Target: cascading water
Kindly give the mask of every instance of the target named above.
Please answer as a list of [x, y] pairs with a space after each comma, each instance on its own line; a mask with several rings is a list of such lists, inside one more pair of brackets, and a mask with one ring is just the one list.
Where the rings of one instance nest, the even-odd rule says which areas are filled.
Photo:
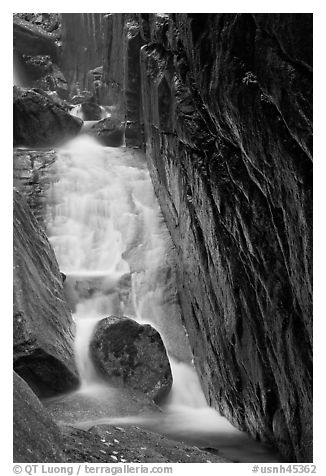
[[[82, 110], [82, 106], [81, 104], [77, 104], [70, 110], [70, 114], [79, 118], [83, 120], [85, 119], [84, 114]], [[99, 106], [101, 109], [101, 119], [104, 119], [111, 116], [111, 114], [112, 106]], [[87, 125], [91, 122], [90, 126], [94, 124], [99, 121], [86, 121]]]
[[[81, 135], [58, 151], [55, 172], [56, 178], [48, 195], [47, 230], [61, 269], [66, 276], [66, 293], [76, 324], [75, 352], [81, 383], [78, 395], [85, 394], [89, 396], [87, 413], [81, 415], [79, 405], [74, 424], [85, 427], [98, 423], [136, 424], [201, 446], [222, 449], [225, 456], [244, 461], [275, 461], [274, 457], [260, 446], [232, 426], [206, 403], [197, 375], [191, 363], [191, 355], [185, 331], [182, 325], [174, 281], [172, 244], [155, 197], [144, 157], [140, 153], [124, 148], [103, 147], [86, 135]], [[125, 401], [122, 390], [111, 388], [98, 377], [88, 354], [88, 348], [92, 333], [98, 320], [112, 314], [129, 316], [139, 321], [152, 324], [161, 334], [169, 354], [173, 377], [173, 388], [161, 411], [131, 412], [122, 407]], [[110, 406], [114, 400], [119, 402], [119, 408]]]

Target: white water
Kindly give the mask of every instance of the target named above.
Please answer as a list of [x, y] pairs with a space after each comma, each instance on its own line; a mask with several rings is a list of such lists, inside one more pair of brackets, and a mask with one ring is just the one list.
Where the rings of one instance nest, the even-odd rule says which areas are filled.
[[[84, 115], [82, 110], [82, 106], [83, 105], [79, 104], [75, 106], [70, 110], [70, 114], [80, 118], [83, 120], [84, 120]], [[102, 112], [101, 117], [101, 119], [103, 119], [111, 116], [111, 110], [114, 109], [110, 106], [98, 106], [100, 107]], [[89, 122], [94, 122], [92, 121], [86, 121]]]
[[77, 327], [75, 345], [76, 360], [81, 380], [81, 391], [99, 399], [107, 385], [99, 379], [88, 356], [88, 348], [92, 333], [98, 320], [111, 314], [128, 316], [143, 322], [149, 322], [160, 331], [168, 351], [173, 375], [173, 386], [162, 413], [157, 413], [130, 417], [108, 414], [103, 417], [77, 422], [82, 426], [105, 422], [125, 424], [135, 424], [201, 445], [232, 448], [231, 455], [234, 459], [234, 441], [243, 448], [250, 461], [258, 461], [253, 455], [263, 451], [265, 462], [267, 453], [245, 435], [237, 430], [215, 411], [208, 407], [196, 373], [191, 364], [191, 356], [176, 301], [172, 299], [175, 288], [173, 273], [167, 273], [171, 264], [170, 256], [172, 244], [155, 197], [146, 163], [141, 155], [124, 148], [104, 148], [88, 135], [81, 135], [58, 151], [56, 165], [57, 182], [53, 184], [48, 200], [47, 229], [61, 269], [67, 276], [66, 291]]

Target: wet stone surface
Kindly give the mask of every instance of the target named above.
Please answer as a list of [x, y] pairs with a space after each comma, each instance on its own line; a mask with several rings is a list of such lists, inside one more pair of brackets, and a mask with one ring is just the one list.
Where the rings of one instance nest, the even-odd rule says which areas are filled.
[[13, 154], [13, 186], [23, 193], [29, 206], [40, 224], [44, 225], [45, 208], [49, 199], [46, 192], [49, 188], [51, 183], [55, 180], [55, 172], [52, 166], [55, 162], [56, 156], [55, 150], [51, 149], [24, 149], [16, 148]]

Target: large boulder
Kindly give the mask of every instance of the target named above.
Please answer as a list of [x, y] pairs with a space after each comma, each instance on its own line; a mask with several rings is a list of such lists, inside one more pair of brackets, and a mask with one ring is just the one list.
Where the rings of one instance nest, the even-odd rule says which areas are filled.
[[109, 316], [98, 323], [90, 345], [90, 354], [96, 368], [101, 375], [108, 381], [119, 386], [124, 385], [142, 391], [157, 401], [170, 391], [172, 384], [172, 376], [169, 362], [164, 345], [159, 333], [148, 324], [142, 325], [132, 319], [125, 317]]
[[67, 99], [68, 95], [68, 84], [63, 74], [57, 65], [54, 63], [49, 55], [33, 55], [19, 54], [14, 52], [14, 84], [28, 88], [39, 88], [45, 91], [55, 91], [62, 99]]
[[124, 144], [125, 128], [123, 123], [118, 119], [109, 117], [103, 119], [92, 126], [88, 133], [93, 136], [97, 137], [98, 141], [105, 146], [116, 147], [120, 147]]
[[78, 378], [73, 353], [73, 323], [69, 309], [64, 297], [61, 275], [54, 252], [44, 232], [31, 211], [21, 193], [14, 189], [14, 270], [13, 274], [14, 284], [14, 347], [13, 351], [14, 365], [16, 372], [25, 379], [39, 396], [45, 397], [76, 388], [78, 384]]
[[83, 114], [83, 117], [85, 121], [98, 121], [102, 119], [102, 111], [101, 107], [97, 104], [92, 102], [85, 102], [81, 104], [81, 110]]
[[84, 103], [82, 102], [87, 102], [91, 100], [92, 100], [93, 96], [91, 92], [85, 90], [85, 91], [80, 92], [80, 93], [73, 96], [69, 101], [69, 103], [72, 105], [76, 105]]
[[16, 463], [55, 463], [64, 461], [64, 456], [62, 451], [63, 443], [59, 429], [52, 419], [47, 411], [25, 381], [14, 372], [13, 375], [13, 461]]
[[49, 70], [41, 77], [37, 79], [33, 85], [33, 87], [41, 88], [45, 91], [54, 91], [58, 94], [61, 99], [67, 99], [69, 94], [67, 82], [63, 74], [57, 65], [52, 62], [49, 66]]
[[78, 134], [83, 123], [81, 119], [70, 115], [65, 109], [54, 102], [45, 93], [43, 94], [39, 91], [14, 86], [13, 108], [14, 130], [14, 146], [28, 146], [35, 147], [56, 145], [65, 140]]

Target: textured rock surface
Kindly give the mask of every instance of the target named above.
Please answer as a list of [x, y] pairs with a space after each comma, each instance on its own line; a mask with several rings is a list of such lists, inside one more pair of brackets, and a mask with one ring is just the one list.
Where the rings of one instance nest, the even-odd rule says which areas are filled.
[[87, 133], [96, 137], [100, 143], [105, 146], [116, 147], [121, 147], [124, 143], [125, 129], [124, 125], [120, 120], [109, 117], [99, 121], [90, 128]]
[[55, 462], [64, 462], [64, 456], [62, 451], [63, 445], [63, 441], [59, 429], [25, 381], [14, 372], [13, 375], [13, 461], [16, 463], [35, 463], [40, 462], [44, 463]]
[[16, 50], [25, 54], [36, 55], [51, 55], [52, 59], [56, 59], [58, 54], [58, 49], [55, 41], [58, 37], [53, 33], [49, 33], [39, 26], [16, 16], [13, 17], [13, 37], [14, 47]]
[[170, 391], [172, 384], [172, 376], [170, 366], [164, 345], [158, 332], [148, 324], [142, 325], [133, 320], [126, 317], [119, 317], [111, 316], [102, 320], [98, 323], [90, 345], [90, 354], [96, 368], [103, 377], [112, 383], [126, 385], [142, 391], [155, 400], [159, 399]]
[[95, 88], [94, 79], [88, 72], [102, 64], [104, 52], [104, 32], [103, 30], [105, 22], [104, 13], [61, 13], [62, 31], [62, 49], [60, 57], [59, 65], [65, 76], [68, 82], [70, 91], [75, 93], [81, 90], [86, 89], [93, 92]]
[[83, 114], [85, 122], [86, 121], [98, 121], [102, 119], [102, 111], [99, 105], [96, 104], [91, 102], [85, 102], [81, 104], [81, 110]]
[[14, 87], [13, 109], [14, 131], [14, 146], [29, 146], [33, 147], [48, 146], [53, 146], [77, 134], [82, 126], [83, 120], [70, 115], [66, 110], [54, 102], [45, 94], [24, 88]]
[[113, 14], [108, 17], [107, 22], [105, 42], [107, 51], [104, 61], [103, 76], [108, 88], [108, 102], [115, 105], [114, 117], [121, 121], [126, 122], [126, 130], [125, 137], [127, 146], [134, 146], [138, 147], [143, 145], [143, 127], [141, 99], [141, 83], [139, 63], [140, 61], [140, 48], [144, 43], [135, 14]]
[[311, 151], [312, 139], [312, 16], [308, 14], [182, 14], [161, 15], [141, 15], [141, 28], [147, 44], [141, 49], [142, 89], [147, 153], [152, 179], [179, 256], [179, 274], [180, 294], [190, 341], [206, 395], [210, 403], [236, 425], [267, 442], [274, 444], [288, 460], [310, 461], [312, 457], [312, 320], [311, 247], [312, 211]]
[[93, 427], [87, 431], [69, 426], [58, 426], [25, 381], [14, 372], [13, 401], [13, 462], [18, 463], [81, 463], [90, 462], [101, 463], [145, 463], [184, 462], [188, 463], [203, 462], [220, 463], [229, 462], [224, 458], [177, 441], [171, 440], [161, 435], [133, 427], [125, 429], [109, 425], [101, 425]]
[[55, 177], [51, 167], [54, 163], [56, 158], [56, 154], [54, 150], [41, 150], [19, 149], [14, 149], [13, 160], [13, 184], [24, 196], [30, 208], [40, 224], [44, 227], [44, 218], [45, 212], [49, 199], [46, 193]]
[[19, 375], [25, 379], [39, 396], [48, 396], [73, 389], [78, 385], [77, 371], [74, 362], [73, 351], [72, 318], [64, 297], [61, 276], [53, 250], [44, 233], [20, 192], [14, 190], [14, 352], [14, 368]]
[[68, 98], [68, 87], [66, 79], [56, 63], [60, 55], [59, 41], [61, 34], [61, 27], [60, 14], [30, 13], [28, 14], [14, 14], [14, 84], [20, 86], [31, 88], [40, 88], [47, 91], [55, 91], [63, 98]]
[[140, 429], [135, 427], [124, 428], [106, 425], [100, 425], [94, 427], [87, 431], [70, 427], [61, 428], [65, 442], [65, 454], [67, 462], [91, 462], [98, 463], [102, 462], [115, 463], [216, 463], [225, 463], [230, 462], [224, 458], [177, 441], [171, 440], [161, 435]]

